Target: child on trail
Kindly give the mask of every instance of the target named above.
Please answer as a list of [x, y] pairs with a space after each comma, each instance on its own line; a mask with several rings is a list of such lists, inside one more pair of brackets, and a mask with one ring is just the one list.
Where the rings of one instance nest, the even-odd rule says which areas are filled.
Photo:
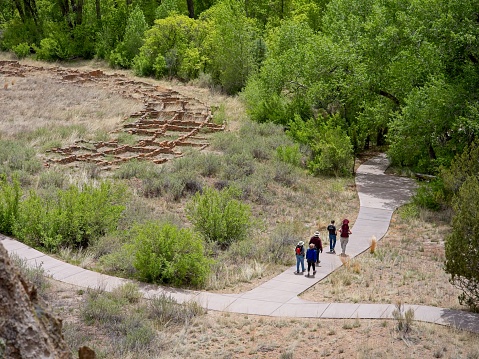
[[336, 222], [333, 220], [331, 220], [330, 226], [329, 224], [327, 228], [329, 235], [330, 253], [336, 253], [335, 251], [335, 247], [337, 239], [337, 230], [334, 224]]
[[313, 277], [316, 273], [315, 266], [316, 259], [317, 261], [317, 256], [314, 243], [311, 243], [310, 242], [309, 247], [306, 253], [306, 257], [308, 265], [308, 273], [307, 275], [309, 278], [310, 274], [310, 270], [312, 266], [313, 272]]
[[313, 243], [315, 247], [316, 251], [316, 256], [317, 254], [316, 260], [315, 260], [318, 265], [320, 261], [320, 253], [324, 252], [323, 251], [322, 242], [320, 238], [320, 232], [318, 231], [316, 231], [311, 239], [310, 238], [309, 244]]
[[349, 241], [349, 235], [353, 233], [351, 231], [349, 228], [349, 221], [348, 219], [344, 219], [340, 231], [339, 229], [340, 235], [340, 242], [342, 251], [341, 256], [346, 256], [346, 247]]
[[299, 274], [300, 273], [299, 270], [300, 264], [302, 269], [302, 270], [301, 274], [305, 272], [304, 259], [305, 254], [304, 243], [303, 241], [299, 241], [295, 249], [296, 259], [296, 264], [297, 270], [295, 273], [295, 274]]

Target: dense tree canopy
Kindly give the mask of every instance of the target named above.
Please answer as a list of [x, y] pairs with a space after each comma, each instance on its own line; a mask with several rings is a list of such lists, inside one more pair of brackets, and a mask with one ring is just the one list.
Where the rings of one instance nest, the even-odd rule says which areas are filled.
[[[334, 118], [335, 125], [347, 136], [355, 153], [372, 144], [389, 145], [389, 156], [395, 164], [411, 167], [415, 170], [433, 173], [452, 160], [454, 153], [459, 153], [476, 138], [479, 127], [478, 85], [479, 81], [479, 0], [275, 0], [267, 2], [254, 0], [0, 0], [1, 49], [14, 51], [20, 57], [32, 55], [47, 60], [99, 57], [107, 60], [114, 66], [133, 68], [138, 74], [160, 77], [166, 76], [189, 80], [199, 77], [231, 94], [241, 92], [251, 118], [263, 122], [272, 121], [290, 128], [292, 121], [319, 121], [322, 128]], [[323, 168], [325, 164], [315, 163], [313, 168]]]

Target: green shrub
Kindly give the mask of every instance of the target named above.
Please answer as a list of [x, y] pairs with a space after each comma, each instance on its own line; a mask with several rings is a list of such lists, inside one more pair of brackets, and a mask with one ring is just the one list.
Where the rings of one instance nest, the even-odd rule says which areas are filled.
[[30, 54], [30, 46], [28, 43], [24, 42], [13, 47], [12, 49], [16, 56], [20, 59], [22, 59], [26, 57]]
[[300, 148], [298, 144], [293, 144], [295, 145], [289, 145], [281, 146], [277, 147], [276, 152], [276, 156], [280, 161], [299, 167], [301, 164], [301, 160], [302, 156], [300, 150]]
[[128, 18], [126, 26], [124, 38], [110, 54], [110, 64], [126, 68], [128, 68], [132, 65], [134, 57], [139, 53], [139, 48], [142, 46], [144, 33], [148, 28], [145, 18], [141, 9], [137, 6], [136, 6], [131, 12]]
[[312, 173], [319, 174], [346, 175], [352, 172], [353, 158], [353, 146], [345, 128], [344, 120], [338, 116], [333, 116], [326, 120], [313, 118], [304, 122], [300, 116], [295, 116], [294, 120], [290, 121], [288, 133], [295, 140], [310, 147], [311, 151], [311, 157], [306, 165]]
[[453, 199], [454, 216], [452, 222], [452, 232], [446, 237], [445, 246], [445, 271], [451, 275], [451, 282], [463, 291], [459, 297], [460, 303], [467, 305], [473, 310], [479, 312], [479, 253], [477, 249], [479, 248], [479, 203], [477, 194], [479, 193], [479, 181], [476, 175], [471, 175], [464, 181], [457, 194]]
[[4, 175], [0, 177], [0, 233], [8, 235], [12, 235], [14, 226], [19, 213], [19, 207], [21, 192], [20, 186], [18, 180], [14, 179], [12, 183], [8, 182]]
[[58, 190], [52, 197], [41, 197], [32, 190], [29, 195], [20, 205], [18, 219], [15, 224], [13, 232], [16, 237], [31, 245], [54, 251], [60, 246], [80, 248], [88, 246], [91, 240], [95, 240], [116, 228], [126, 200], [126, 192], [123, 186], [113, 186], [109, 183], [105, 182], [96, 187], [87, 185], [80, 189], [74, 186], [66, 190]]
[[34, 47], [36, 55], [36, 58], [40, 60], [51, 61], [58, 59], [59, 46], [60, 46], [56, 40], [52, 38], [45, 38], [40, 41], [40, 45], [39, 47], [35, 46]]
[[436, 211], [440, 209], [442, 205], [445, 201], [444, 196], [444, 185], [440, 179], [434, 181], [425, 183], [421, 183], [417, 189], [416, 193], [413, 197], [413, 203], [420, 207], [421, 207]]
[[203, 237], [207, 242], [215, 242], [224, 248], [228, 247], [231, 243], [245, 239], [250, 231], [252, 225], [250, 207], [237, 200], [239, 193], [237, 189], [230, 188], [220, 191], [207, 187], [202, 194], [197, 193], [187, 205], [186, 210], [187, 217], [192, 223], [194, 227]]
[[184, 229], [180, 229], [170, 224], [162, 224], [151, 222], [136, 226], [132, 230], [134, 233], [133, 242], [135, 249], [134, 265], [138, 272], [139, 279], [147, 282], [173, 284], [174, 285], [186, 285], [196, 287], [201, 287], [204, 283], [209, 273], [209, 268], [210, 262], [204, 255], [204, 248], [201, 239], [193, 234], [190, 230]]
[[312, 173], [320, 173], [338, 176], [352, 174], [353, 156], [353, 150], [351, 142], [345, 131], [340, 127], [332, 128], [328, 127], [321, 133], [319, 142], [310, 144], [314, 154], [308, 166]]

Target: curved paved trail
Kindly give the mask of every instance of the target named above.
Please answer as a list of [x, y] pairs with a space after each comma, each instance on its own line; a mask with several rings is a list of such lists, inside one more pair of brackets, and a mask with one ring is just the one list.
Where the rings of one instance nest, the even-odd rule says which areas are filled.
[[[303, 300], [297, 296], [342, 265], [338, 255], [324, 255], [315, 277], [306, 277], [294, 274], [295, 266], [250, 291], [238, 294], [223, 294], [185, 290], [141, 284], [140, 289], [146, 298], [164, 294], [168, 295], [180, 302], [195, 301], [207, 309], [212, 310], [270, 316], [332, 318], [393, 319], [392, 312], [397, 308], [392, 304], [330, 303], [320, 303]], [[360, 209], [358, 217], [352, 229], [353, 234], [347, 248], [348, 256], [354, 257], [368, 249], [373, 235], [379, 240], [386, 234], [394, 210], [409, 200], [415, 188], [415, 183], [409, 179], [384, 174], [389, 162], [384, 154], [363, 163], [357, 171], [356, 184], [360, 200]], [[43, 268], [53, 279], [83, 287], [102, 288], [108, 291], [130, 281], [94, 272], [59, 261], [8, 237], [3, 237], [1, 242], [10, 253], [15, 253], [33, 266], [41, 264]], [[479, 315], [462, 311], [419, 305], [405, 305], [404, 310], [412, 308], [415, 314], [415, 320], [451, 326], [461, 329], [479, 333]]]

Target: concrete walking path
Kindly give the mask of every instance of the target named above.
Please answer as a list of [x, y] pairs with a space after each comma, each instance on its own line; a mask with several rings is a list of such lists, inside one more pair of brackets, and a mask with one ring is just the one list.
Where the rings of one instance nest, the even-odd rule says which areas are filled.
[[[325, 254], [321, 255], [321, 262], [314, 277], [308, 277], [294, 274], [296, 267], [294, 266], [270, 280], [247, 292], [236, 294], [222, 294], [162, 287], [140, 283], [140, 289], [146, 298], [166, 294], [181, 303], [195, 301], [205, 308], [211, 310], [279, 317], [326, 318], [393, 319], [392, 313], [397, 307], [392, 304], [329, 303], [310, 302], [302, 299], [297, 296], [330, 274], [342, 265], [339, 255]], [[416, 187], [413, 180], [384, 174], [389, 162], [385, 155], [380, 155], [362, 164], [357, 171], [356, 185], [360, 201], [359, 215], [352, 229], [352, 233], [347, 249], [347, 254], [352, 258], [369, 249], [371, 237], [375, 235], [378, 241], [386, 234], [393, 213], [396, 208], [408, 202]], [[9, 253], [13, 253], [26, 260], [29, 265], [42, 267], [53, 279], [85, 288], [101, 288], [108, 291], [132, 281], [102, 274], [71, 265], [55, 259], [10, 238], [0, 235], [1, 241]], [[461, 329], [479, 333], [479, 314], [422, 305], [404, 305], [404, 310], [413, 308], [415, 320], [451, 326]]]

